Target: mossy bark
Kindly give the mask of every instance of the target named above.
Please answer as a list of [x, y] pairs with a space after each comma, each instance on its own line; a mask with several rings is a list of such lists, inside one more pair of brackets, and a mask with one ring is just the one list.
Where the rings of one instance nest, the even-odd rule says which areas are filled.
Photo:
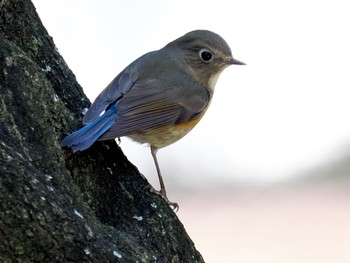
[[89, 107], [90, 103], [70, 70], [56, 49], [52, 39], [43, 26], [30, 0], [0, 0], [0, 254], [0, 262], [204, 262], [185, 231], [183, 226], [169, 206], [158, 196], [149, 192], [147, 182], [138, 171], [127, 159], [114, 141], [97, 143], [87, 151], [74, 154], [68, 151], [64, 152], [59, 146], [60, 140], [67, 134], [80, 127], [83, 109]]

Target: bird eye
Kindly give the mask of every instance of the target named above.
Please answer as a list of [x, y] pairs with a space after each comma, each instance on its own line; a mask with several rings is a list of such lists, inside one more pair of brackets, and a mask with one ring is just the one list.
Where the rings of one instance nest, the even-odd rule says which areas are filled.
[[206, 63], [210, 62], [213, 58], [213, 57], [212, 53], [208, 50], [206, 49], [202, 49], [199, 53], [201, 60]]

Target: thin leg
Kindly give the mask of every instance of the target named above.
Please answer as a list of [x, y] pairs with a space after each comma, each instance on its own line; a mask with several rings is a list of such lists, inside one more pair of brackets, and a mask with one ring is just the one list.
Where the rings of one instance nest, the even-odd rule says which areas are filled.
[[166, 191], [163, 179], [161, 175], [161, 173], [157, 158], [156, 156], [158, 149], [152, 146], [151, 147], [151, 152], [156, 168], [159, 180], [160, 186], [161, 187], [160, 191], [155, 190], [152, 186], [151, 190], [152, 192], [156, 193], [162, 197], [169, 205], [173, 207], [174, 210], [178, 211], [179, 207], [177, 203], [171, 202], [169, 200], [166, 194]]

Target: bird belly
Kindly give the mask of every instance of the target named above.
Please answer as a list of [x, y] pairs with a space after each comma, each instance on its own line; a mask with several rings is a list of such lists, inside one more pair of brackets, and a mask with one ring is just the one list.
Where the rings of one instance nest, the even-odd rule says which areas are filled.
[[177, 141], [183, 137], [194, 128], [194, 127], [200, 120], [203, 115], [202, 113], [199, 117], [193, 120], [185, 122], [175, 125], [167, 125], [157, 128], [148, 130], [144, 132], [140, 133], [136, 133], [128, 135], [131, 139], [140, 143], [147, 143], [152, 146], [159, 149], [167, 146]]

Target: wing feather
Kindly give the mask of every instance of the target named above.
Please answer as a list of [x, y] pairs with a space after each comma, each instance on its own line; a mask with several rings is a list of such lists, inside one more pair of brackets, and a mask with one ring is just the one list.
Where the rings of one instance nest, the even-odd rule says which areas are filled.
[[115, 78], [113, 80], [100, 94], [95, 100], [85, 115], [83, 119], [83, 124], [87, 124], [99, 117], [102, 112], [112, 103], [113, 103], [123, 96], [129, 89], [131, 89], [138, 77], [138, 75], [134, 70], [127, 69], [122, 72]]
[[209, 94], [202, 85], [192, 83], [189, 87], [178, 86], [166, 87], [160, 86], [162, 81], [157, 80], [147, 80], [145, 85], [135, 84], [117, 103], [117, 108], [118, 114], [114, 124], [100, 139], [114, 138], [124, 136], [129, 134], [146, 132], [147, 130], [154, 129], [171, 124], [177, 124], [189, 121], [199, 115], [208, 106]]

